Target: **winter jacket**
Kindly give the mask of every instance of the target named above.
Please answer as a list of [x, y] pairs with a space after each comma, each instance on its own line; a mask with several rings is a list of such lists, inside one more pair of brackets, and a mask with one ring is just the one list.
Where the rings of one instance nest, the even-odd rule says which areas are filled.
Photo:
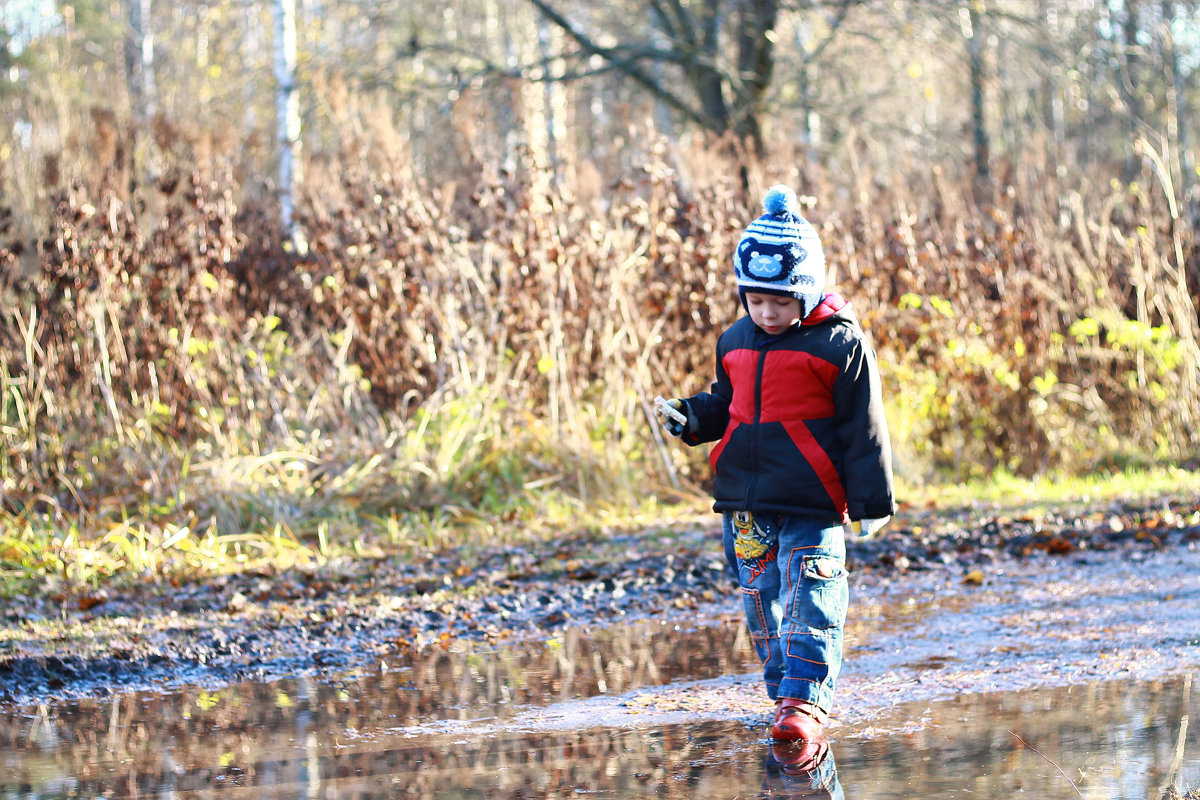
[[882, 405], [880, 381], [875, 356], [848, 303], [838, 295], [827, 295], [823, 302], [799, 324], [778, 335], [768, 335], [745, 315], [724, 332], [718, 342], [715, 380], [710, 391], [686, 399], [697, 423], [682, 439], [691, 446], [716, 440], [709, 457], [715, 474], [713, 489], [715, 511], [748, 510], [757, 513], [793, 513], [817, 516], [833, 522], [884, 517], [894, 513], [890, 444]]

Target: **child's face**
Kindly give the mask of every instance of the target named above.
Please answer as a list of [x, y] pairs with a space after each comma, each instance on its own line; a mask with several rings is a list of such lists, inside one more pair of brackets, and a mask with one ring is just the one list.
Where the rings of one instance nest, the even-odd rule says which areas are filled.
[[752, 292], [747, 292], [745, 296], [747, 308], [753, 322], [759, 327], [769, 334], [780, 333], [795, 324], [800, 318], [802, 307], [799, 298]]

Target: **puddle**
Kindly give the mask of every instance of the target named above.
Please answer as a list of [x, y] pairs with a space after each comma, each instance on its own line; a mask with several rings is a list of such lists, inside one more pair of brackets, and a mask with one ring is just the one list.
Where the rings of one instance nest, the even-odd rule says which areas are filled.
[[[814, 773], [788, 774], [779, 765], [796, 751], [765, 739], [767, 706], [758, 696], [749, 648], [733, 618], [685, 630], [649, 624], [606, 630], [596, 639], [572, 632], [522, 649], [431, 653], [419, 663], [342, 681], [290, 681], [167, 694], [142, 694], [15, 711], [0, 717], [0, 800], [211, 797], [352, 799], [481, 797], [554, 798], [580, 795], [619, 798], [847, 797], [852, 798], [1009, 798], [1020, 791], [1039, 798], [1157, 798], [1163, 786], [1200, 787], [1200, 693], [1189, 673], [1153, 681], [1112, 680], [1055, 689], [966, 694], [952, 698], [877, 707], [841, 720], [830, 736], [830, 753]], [[948, 668], [950, 662], [928, 657], [910, 665], [918, 675]], [[695, 708], [705, 695], [737, 698], [726, 709]]]
[[[473, 735], [470, 731], [414, 737], [394, 725], [408, 710], [373, 699], [357, 699], [334, 685], [240, 687], [219, 693], [144, 697], [8, 717], [0, 721], [0, 799], [205, 797], [320, 798], [565, 797], [579, 795], [624, 798], [698, 797], [1009, 798], [1020, 792], [1038, 798], [1101, 797], [1115, 800], [1157, 798], [1163, 786], [1200, 787], [1200, 725], [1182, 722], [1200, 720], [1200, 687], [1193, 691], [1189, 676], [1154, 682], [1112, 682], [1008, 695], [986, 694], [898, 707], [864, 725], [839, 727], [817, 778], [782, 773], [770, 742], [763, 738], [763, 726], [731, 721], [558, 731]], [[1177, 753], [1183, 754], [1172, 782], [1171, 769]]]
[[1160, 798], [1163, 788], [1200, 789], [1200, 690], [1190, 683], [1200, 666], [1200, 555], [1190, 551], [1134, 562], [1124, 559], [1026, 564], [1019, 570], [993, 572], [982, 588], [942, 576], [907, 576], [903, 591], [864, 592], [847, 632], [848, 655], [826, 759], [810, 774], [785, 766], [803, 754], [765, 739], [769, 707], [755, 674], [757, 665], [739, 617], [714, 613], [686, 625], [645, 622], [608, 628], [568, 630], [547, 639], [491, 649], [452, 640], [403, 664], [398, 654], [368, 671], [332, 680], [303, 679], [164, 693], [143, 693], [0, 711], [0, 800], [235, 797], [340, 800], [477, 797], [744, 798], [748, 797], [951, 798]]

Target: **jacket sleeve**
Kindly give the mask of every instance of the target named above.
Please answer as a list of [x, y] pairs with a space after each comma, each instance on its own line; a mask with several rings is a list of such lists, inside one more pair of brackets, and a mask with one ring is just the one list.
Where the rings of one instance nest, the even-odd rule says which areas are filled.
[[682, 441], [693, 446], [708, 442], [719, 440], [724, 434], [728, 426], [729, 416], [729, 406], [733, 396], [732, 384], [722, 362], [722, 354], [724, 350], [719, 340], [716, 361], [716, 378], [709, 392], [696, 394], [687, 399], [691, 412], [696, 416], [698, 423], [697, 430], [684, 434]]
[[853, 339], [844, 365], [834, 385], [835, 420], [842, 454], [843, 476], [849, 516], [853, 520], [880, 518], [894, 514], [896, 509], [894, 497], [890, 442], [883, 406], [881, 384], [875, 354], [867, 342], [859, 335]]

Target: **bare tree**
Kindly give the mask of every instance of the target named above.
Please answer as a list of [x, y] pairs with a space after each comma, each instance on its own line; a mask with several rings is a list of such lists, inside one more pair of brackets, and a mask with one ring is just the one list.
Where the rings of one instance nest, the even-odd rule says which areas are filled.
[[853, 141], [862, 157], [895, 167], [916, 162], [957, 163], [994, 177], [1044, 132], [1063, 168], [1127, 164], [1136, 138], [1160, 136], [1179, 187], [1195, 180], [1196, 72], [1199, 5], [1181, 0], [909, 0], [607, 0], [531, 0], [517, 5], [496, 0], [346, 0], [296, 7], [296, 60], [272, 81], [273, 55], [287, 56], [284, 35], [273, 53], [269, 15], [287, 1], [119, 0], [116, 19], [111, 0], [83, 0], [61, 5], [62, 16], [33, 31], [0, 0], [0, 24], [19, 40], [6, 48], [9, 61], [25, 58], [31, 66], [5, 70], [0, 126], [16, 158], [70, 164], [92, 126], [91, 106], [108, 106], [148, 142], [143, 125], [155, 113], [163, 153], [189, 154], [202, 164], [236, 164], [255, 191], [268, 183], [285, 205], [296, 175], [299, 119], [303, 119], [305, 153], [316, 157], [351, 136], [372, 136], [386, 114], [421, 170], [435, 178], [479, 163], [511, 175], [544, 158], [568, 171], [583, 161], [605, 176], [622, 170], [636, 157], [643, 130], [681, 126], [715, 132], [753, 153], [766, 143], [806, 148], [813, 158], [839, 168]]
[[[551, 22], [563, 30], [574, 45], [573, 60], [580, 65], [598, 57], [608, 70], [615, 70], [637, 83], [687, 121], [719, 135], [730, 134], [760, 154], [763, 144], [763, 120], [767, 97], [775, 80], [777, 58], [775, 46], [781, 14], [821, 14], [824, 37], [834, 37], [852, 8], [863, 4], [866, 0], [836, 0], [786, 4], [776, 0], [703, 0], [691, 3], [680, 0], [639, 0], [632, 15], [650, 21], [650, 36], [640, 36], [629, 30], [590, 29], [568, 15], [565, 3], [552, 0], [528, 0]], [[811, 59], [823, 48], [824, 40], [818, 40], [810, 53], [801, 56]]]

